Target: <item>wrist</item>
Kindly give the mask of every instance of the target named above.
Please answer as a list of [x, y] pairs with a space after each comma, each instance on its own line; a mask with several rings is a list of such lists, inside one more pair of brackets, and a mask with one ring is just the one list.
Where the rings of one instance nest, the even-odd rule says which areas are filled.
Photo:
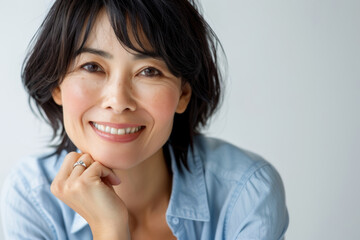
[[119, 226], [103, 226], [91, 227], [92, 232], [93, 236], [93, 240], [109, 240], [107, 239], [116, 240], [130, 240], [130, 232], [128, 226], [128, 225], [123, 226], [125, 225]]
[[89, 222], [90, 227], [93, 235], [93, 239], [96, 240], [109, 240], [107, 239], [116, 240], [129, 240], [130, 238], [130, 234], [127, 214], [122, 214], [122, 218], [120, 219], [112, 219], [108, 221], [103, 219], [99, 219], [96, 221]]

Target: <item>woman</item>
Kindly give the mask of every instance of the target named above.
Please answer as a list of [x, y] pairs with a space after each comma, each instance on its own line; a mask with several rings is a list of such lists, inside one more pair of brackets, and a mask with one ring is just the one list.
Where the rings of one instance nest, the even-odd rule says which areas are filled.
[[25, 160], [10, 175], [2, 193], [2, 214], [6, 238], [11, 239], [220, 239], [283, 239], [288, 223], [288, 219], [282, 182], [275, 169], [259, 156], [237, 148], [220, 140], [207, 138], [200, 134], [200, 130], [217, 108], [221, 97], [221, 79], [217, 63], [217, 38], [195, 8], [194, 3], [183, 0], [139, 0], [129, 1], [113, 0], [101, 1], [79, 0], [70, 1], [58, 0], [54, 4], [40, 29], [35, 43], [25, 63], [23, 70], [23, 82], [31, 98], [54, 130], [54, 137], [59, 140], [55, 153]]

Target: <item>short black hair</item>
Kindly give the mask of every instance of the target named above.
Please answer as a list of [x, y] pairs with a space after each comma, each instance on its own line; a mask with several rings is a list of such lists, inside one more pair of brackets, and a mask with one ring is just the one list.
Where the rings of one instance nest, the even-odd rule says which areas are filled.
[[[116, 35], [120, 42], [134, 51], [151, 56], [158, 56], [164, 60], [172, 74], [182, 79], [183, 83], [190, 83], [192, 94], [188, 107], [183, 114], [175, 114], [172, 132], [167, 143], [172, 146], [177, 163], [183, 162], [187, 167], [187, 152], [193, 145], [193, 139], [200, 131], [218, 107], [221, 101], [222, 78], [221, 71], [218, 66], [218, 50], [223, 51], [218, 38], [199, 12], [195, 2], [188, 0], [56, 0], [34, 38], [32, 46], [24, 62], [22, 70], [22, 80], [29, 97], [30, 106], [34, 102], [41, 115], [51, 126], [53, 130], [53, 140], [58, 140], [54, 154], [60, 154], [62, 150], [73, 151], [77, 149], [67, 135], [64, 127], [62, 107], [56, 104], [52, 98], [52, 92], [61, 82], [65, 76], [71, 63], [84, 45], [101, 10], [105, 10]], [[147, 51], [141, 40], [141, 34], [144, 34], [152, 49]], [[137, 44], [133, 44], [129, 36], [134, 36]]]

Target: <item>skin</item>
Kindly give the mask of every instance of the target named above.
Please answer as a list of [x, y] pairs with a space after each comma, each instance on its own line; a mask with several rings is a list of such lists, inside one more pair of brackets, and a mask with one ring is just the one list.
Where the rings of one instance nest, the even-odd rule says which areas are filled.
[[[65, 130], [72, 141], [82, 153], [69, 153], [51, 186], [52, 193], [85, 218], [89, 224], [95, 239], [130, 239], [162, 239], [175, 239], [165, 220], [165, 214], [169, 201], [171, 190], [171, 175], [167, 168], [162, 149], [172, 130], [174, 113], [180, 114], [185, 111], [191, 96], [191, 88], [170, 72], [163, 60], [141, 56], [137, 53], [123, 47], [116, 37], [106, 15], [103, 11], [99, 16], [82, 53], [78, 55], [62, 82], [52, 93], [54, 101], [63, 108]], [[133, 126], [141, 128], [139, 132], [130, 134], [130, 138], [114, 138], [109, 134], [102, 135], [94, 126], [93, 122], [105, 125], [123, 127]], [[88, 167], [78, 166], [73, 169], [73, 164], [81, 159]]]

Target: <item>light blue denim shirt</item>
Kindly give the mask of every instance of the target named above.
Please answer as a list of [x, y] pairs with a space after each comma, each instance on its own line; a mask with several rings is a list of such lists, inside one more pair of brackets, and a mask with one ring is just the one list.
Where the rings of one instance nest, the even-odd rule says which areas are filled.
[[[233, 240], [237, 239], [252, 240], [276, 240], [283, 239], [289, 223], [282, 180], [275, 169], [267, 162], [257, 155], [241, 149], [220, 140], [198, 136], [194, 142], [194, 154], [189, 154], [188, 162], [191, 172], [184, 168], [180, 172], [172, 156], [173, 183], [171, 196], [166, 215], [167, 222], [173, 233], [180, 240]], [[1, 214], [6, 239], [12, 240], [23, 239], [79, 239], [92, 239], [91, 231], [86, 221], [70, 208], [50, 193], [50, 184], [57, 173], [66, 154], [65, 152], [59, 157], [51, 157], [44, 159], [32, 157], [23, 160], [8, 177], [3, 187], [1, 198]]]

